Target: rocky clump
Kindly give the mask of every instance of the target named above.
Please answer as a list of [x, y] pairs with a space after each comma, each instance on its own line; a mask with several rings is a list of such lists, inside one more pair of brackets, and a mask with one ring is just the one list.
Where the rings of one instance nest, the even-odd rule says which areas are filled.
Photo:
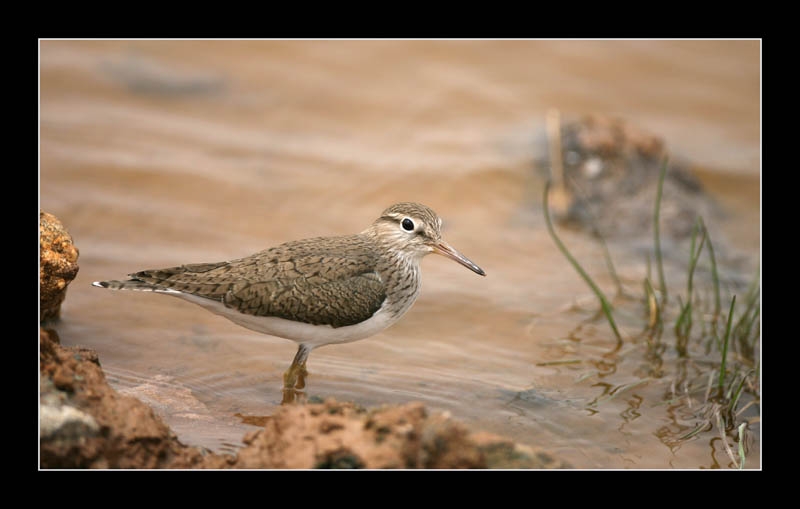
[[444, 414], [429, 415], [422, 403], [411, 403], [368, 411], [351, 403], [344, 403], [328, 400], [319, 404], [285, 406], [266, 422], [264, 429], [248, 434], [243, 441], [248, 445], [239, 452], [234, 466], [240, 468], [360, 468], [383, 469], [406, 468], [452, 469], [463, 468], [564, 468], [568, 466], [543, 452], [538, 452], [492, 434], [472, 432]]
[[[578, 227], [607, 238], [650, 239], [658, 179], [667, 151], [663, 140], [620, 119], [596, 115], [560, 125], [562, 171], [552, 167], [550, 159], [538, 161], [538, 165], [550, 175], [551, 170], [554, 183], [562, 182], [562, 187], [553, 189], [553, 195], [560, 200], [551, 200], [555, 214], [562, 223]], [[720, 214], [715, 205], [703, 191], [700, 183], [691, 173], [688, 165], [670, 156], [664, 184], [660, 215], [663, 236], [679, 241], [690, 236], [698, 215], [707, 219]]]
[[74, 246], [72, 238], [59, 220], [54, 216], [45, 212], [40, 212], [40, 320], [44, 321], [59, 318], [60, 307], [66, 295], [67, 286], [74, 279], [78, 272], [78, 262], [79, 250]]

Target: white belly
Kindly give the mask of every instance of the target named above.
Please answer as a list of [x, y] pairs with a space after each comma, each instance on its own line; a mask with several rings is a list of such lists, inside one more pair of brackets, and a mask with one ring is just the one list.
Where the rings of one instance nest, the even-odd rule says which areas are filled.
[[354, 325], [335, 328], [329, 325], [315, 325], [274, 317], [262, 317], [244, 314], [227, 307], [221, 302], [203, 298], [192, 295], [174, 291], [164, 291], [159, 293], [178, 297], [201, 306], [210, 311], [226, 318], [243, 327], [259, 332], [292, 340], [314, 348], [327, 344], [351, 342], [369, 337], [392, 325], [411, 307], [411, 303], [404, 309], [398, 313], [391, 313], [385, 310], [388, 300], [369, 319]]

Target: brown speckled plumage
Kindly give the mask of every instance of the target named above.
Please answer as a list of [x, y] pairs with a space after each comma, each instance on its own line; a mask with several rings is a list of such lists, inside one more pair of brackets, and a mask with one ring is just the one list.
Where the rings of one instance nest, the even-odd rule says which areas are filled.
[[163, 269], [141, 271], [131, 275], [134, 281], [146, 283], [151, 286], [170, 289], [222, 302], [228, 307], [243, 313], [256, 316], [271, 316], [318, 325], [345, 326], [361, 322], [374, 314], [386, 298], [386, 288], [380, 273], [387, 269], [370, 238], [363, 234], [341, 237], [322, 237], [289, 242], [244, 258], [218, 263], [186, 265]]

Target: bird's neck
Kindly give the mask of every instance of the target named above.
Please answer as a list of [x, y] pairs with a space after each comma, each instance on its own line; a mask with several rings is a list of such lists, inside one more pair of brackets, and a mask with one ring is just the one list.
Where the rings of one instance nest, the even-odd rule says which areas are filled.
[[387, 241], [385, 237], [370, 229], [369, 229], [361, 233], [377, 245], [376, 252], [381, 253], [376, 269], [386, 286], [386, 291], [389, 307], [399, 316], [406, 312], [417, 297], [421, 286], [420, 264], [421, 257], [398, 248], [395, 242]]
[[383, 264], [379, 270], [381, 277], [386, 285], [388, 303], [394, 313], [400, 316], [408, 310], [419, 294], [421, 286], [421, 277], [418, 259], [409, 257], [401, 252], [395, 253], [388, 251], [385, 259], [388, 263]]

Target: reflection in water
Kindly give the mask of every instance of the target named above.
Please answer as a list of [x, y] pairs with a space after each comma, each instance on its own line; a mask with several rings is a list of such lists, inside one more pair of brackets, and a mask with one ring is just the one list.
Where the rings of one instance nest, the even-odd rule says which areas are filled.
[[[602, 352], [586, 348], [581, 332], [590, 330], [586, 321], [569, 334], [570, 342], [553, 344], [548, 351], [549, 358], [558, 358], [565, 355], [584, 360], [579, 363], [569, 363], [583, 369], [587, 366], [594, 367], [576, 377], [576, 383], [595, 380], [589, 384], [593, 394], [584, 407], [590, 417], [608, 416], [606, 405], [615, 407], [621, 420], [616, 430], [623, 435], [637, 435], [627, 429], [643, 416], [643, 405], [650, 418], [663, 411], [664, 419], [652, 434], [674, 455], [690, 443], [708, 441], [714, 454], [722, 453], [729, 459], [725, 461], [712, 456], [710, 468], [737, 468], [749, 456], [753, 437], [751, 422], [742, 414], [758, 406], [758, 390], [747, 382], [752, 380], [753, 370], [742, 371], [735, 366], [723, 391], [716, 386], [719, 376], [719, 353], [716, 348], [717, 338], [711, 335], [712, 327], [703, 327], [699, 336], [685, 338], [683, 342], [668, 334], [655, 339], [645, 331], [629, 342], [621, 352]], [[626, 316], [623, 304], [631, 306], [639, 304], [630, 301], [618, 303], [619, 315]], [[601, 317], [594, 317], [600, 324], [605, 320]], [[753, 417], [758, 419], [758, 411], [752, 411]], [[547, 363], [552, 366], [568, 364]], [[556, 352], [560, 345], [562, 353]]]
[[282, 405], [293, 404], [303, 404], [307, 402], [308, 398], [305, 390], [298, 389], [293, 387], [287, 388], [285, 386], [282, 390], [282, 398], [281, 403]]
[[630, 398], [626, 400], [627, 406], [620, 414], [620, 416], [623, 420], [618, 429], [619, 433], [625, 433], [624, 429], [627, 424], [642, 416], [639, 409], [644, 399], [643, 397], [636, 394], [633, 394]]
[[650, 337], [646, 337], [645, 344], [644, 360], [634, 372], [637, 376], [645, 378], [662, 378], [665, 374], [663, 367], [663, 356], [667, 346], [659, 341], [653, 342]]
[[[536, 149], [548, 108], [560, 108], [563, 119], [593, 111], [617, 113], [664, 137], [668, 151], [698, 165], [692, 170], [726, 209], [727, 219], [710, 228], [719, 257], [723, 291], [742, 295], [736, 316], [746, 316], [732, 344], [729, 360], [753, 357], [750, 369], [759, 370], [759, 304], [747, 309], [745, 294], [759, 248], [759, 44], [745, 41], [41, 41], [41, 207], [62, 219], [81, 251], [80, 272], [70, 287], [58, 329], [63, 344], [95, 348], [113, 386], [149, 398], [184, 443], [228, 451], [261, 422], [256, 416], [270, 416], [281, 402], [279, 381], [295, 344], [253, 333], [178, 300], [102, 294], [89, 286], [92, 280], [123, 277], [132, 268], [238, 258], [290, 239], [356, 232], [388, 203], [411, 200], [428, 204], [448, 218], [447, 239], [480, 261], [490, 275], [480, 287], [464, 284], [463, 269], [438, 260], [424, 260], [425, 283], [420, 298], [402, 322], [368, 340], [315, 353], [310, 395], [354, 400], [366, 407], [417, 400], [482, 429], [548, 448], [579, 468], [731, 467], [713, 415], [704, 414], [715, 396], [707, 373], [719, 368], [719, 347], [712, 328], [694, 327], [686, 361], [679, 360], [669, 326], [651, 339], [628, 332], [619, 350], [606, 322], [594, 320], [597, 303], [548, 238], [541, 214], [542, 180], [531, 164], [547, 152]], [[723, 422], [733, 456], [738, 459], [738, 424], [745, 422], [746, 468], [760, 467], [758, 373], [726, 378], [725, 392], [743, 387], [734, 413]], [[621, 280], [639, 297], [652, 238], [646, 235], [641, 243], [621, 241], [607, 245]], [[583, 233], [565, 228], [559, 234], [604, 290], [615, 288], [598, 243]], [[615, 299], [615, 314], [623, 331], [640, 331], [649, 320], [643, 300]], [[683, 289], [688, 251], [676, 244], [664, 270], [677, 296]], [[582, 182], [602, 173], [602, 166], [578, 162]], [[689, 438], [682, 438], [709, 417], [711, 421]]]
[[[711, 460], [711, 464], [707, 466], [700, 466], [700, 468], [719, 469], [721, 468], [721, 466], [717, 459], [717, 455], [721, 452], [724, 456], [724, 452], [720, 451], [722, 442], [722, 438], [716, 437], [710, 440], [709, 444]], [[729, 467], [733, 467], [730, 464]]]
[[233, 415], [240, 419], [243, 423], [251, 425], [260, 427], [264, 427], [271, 418], [270, 416], [244, 415], [238, 412]]

